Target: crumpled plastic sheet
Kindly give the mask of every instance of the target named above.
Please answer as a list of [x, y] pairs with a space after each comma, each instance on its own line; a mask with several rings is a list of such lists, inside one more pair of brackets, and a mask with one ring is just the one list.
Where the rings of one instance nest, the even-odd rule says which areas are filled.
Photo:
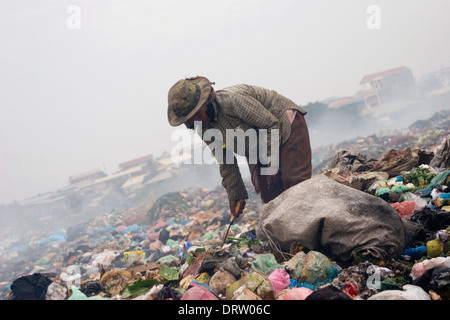
[[404, 285], [402, 290], [386, 290], [378, 293], [368, 298], [368, 300], [431, 300], [430, 295], [421, 288], [421, 287], [413, 285]]

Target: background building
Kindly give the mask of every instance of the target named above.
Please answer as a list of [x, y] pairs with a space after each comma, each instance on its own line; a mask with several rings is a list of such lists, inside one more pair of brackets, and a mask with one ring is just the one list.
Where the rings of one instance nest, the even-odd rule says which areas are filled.
[[365, 102], [367, 108], [375, 107], [383, 103], [388, 102], [402, 98], [408, 98], [415, 92], [415, 81], [412, 72], [409, 68], [403, 66], [397, 68], [391, 69], [376, 73], [371, 74], [364, 76], [360, 83], [362, 96]]

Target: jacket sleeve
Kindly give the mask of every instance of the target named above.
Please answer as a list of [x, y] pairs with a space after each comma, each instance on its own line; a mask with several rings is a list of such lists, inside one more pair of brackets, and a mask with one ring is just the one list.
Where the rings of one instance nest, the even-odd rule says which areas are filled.
[[[224, 163], [219, 165], [220, 174], [222, 178], [222, 184], [227, 191], [229, 200], [231, 201], [235, 200], [248, 199], [248, 194], [243, 181], [237, 161], [235, 156], [233, 154], [233, 163], [229, 164], [230, 163]], [[226, 148], [223, 149], [226, 150]]]
[[233, 163], [227, 163], [226, 158], [227, 160], [226, 153], [231, 151], [227, 151], [226, 147], [222, 147], [220, 150], [222, 158], [218, 157], [219, 156], [216, 152], [218, 148], [210, 142], [206, 142], [206, 143], [217, 160], [219, 164], [219, 171], [222, 178], [222, 185], [227, 191], [229, 200], [231, 201], [248, 199], [248, 193], [245, 187], [236, 158], [233, 153]]

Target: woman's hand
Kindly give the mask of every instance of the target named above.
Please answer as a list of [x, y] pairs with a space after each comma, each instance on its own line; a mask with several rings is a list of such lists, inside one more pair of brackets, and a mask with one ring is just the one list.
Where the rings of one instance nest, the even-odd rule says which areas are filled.
[[231, 214], [237, 218], [242, 214], [243, 210], [245, 207], [246, 201], [242, 199], [240, 200], [233, 200], [229, 202], [230, 204], [230, 210]]

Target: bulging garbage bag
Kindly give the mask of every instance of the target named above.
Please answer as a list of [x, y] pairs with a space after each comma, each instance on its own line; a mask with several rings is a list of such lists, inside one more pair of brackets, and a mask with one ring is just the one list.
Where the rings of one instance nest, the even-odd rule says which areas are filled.
[[270, 275], [268, 277], [272, 284], [274, 289], [274, 293], [277, 294], [289, 286], [291, 282], [290, 281], [290, 277], [287, 271], [283, 269], [274, 269]]
[[228, 300], [231, 300], [236, 290], [244, 285], [247, 288], [259, 296], [262, 300], [270, 300], [274, 299], [274, 289], [272, 284], [266, 275], [262, 272], [258, 270], [254, 270], [226, 288], [226, 296]]
[[327, 279], [331, 281], [339, 273], [332, 263], [328, 258], [328, 257], [319, 252], [315, 251], [310, 251], [305, 255], [303, 259], [300, 259], [297, 263], [295, 271], [295, 275], [300, 282], [304, 282], [308, 283], [313, 284], [327, 280]]
[[106, 267], [110, 265], [115, 258], [119, 255], [120, 255], [120, 252], [115, 250], [106, 250], [104, 251], [96, 254], [92, 256], [90, 263], [91, 266], [94, 267], [102, 266]]
[[327, 285], [329, 286], [322, 287], [317, 290], [313, 292], [304, 299], [306, 300], [352, 300], [352, 298], [346, 293], [342, 291], [336, 287], [332, 285]]
[[243, 286], [239, 288], [235, 291], [233, 296], [231, 300], [262, 300], [260, 297], [243, 285]]
[[378, 293], [368, 298], [368, 300], [431, 300], [431, 299], [428, 293], [424, 291], [421, 287], [413, 285], [404, 285], [402, 290], [386, 290]]
[[209, 283], [209, 285], [212, 290], [218, 294], [220, 294], [225, 295], [227, 286], [231, 285], [233, 283], [237, 280], [235, 276], [229, 272], [225, 270], [219, 270], [210, 278]]
[[450, 268], [443, 266], [438, 266], [428, 270], [422, 275], [411, 283], [414, 285], [417, 285], [423, 289], [427, 292], [433, 291], [441, 296], [444, 300], [448, 300], [450, 297]]
[[45, 300], [48, 287], [52, 282], [48, 277], [40, 273], [35, 273], [33, 274], [20, 277], [12, 282], [11, 289], [14, 295], [15, 300]]
[[427, 256], [433, 258], [441, 256], [444, 252], [443, 246], [439, 239], [435, 239], [428, 241], [426, 244], [427, 252]]
[[449, 268], [450, 268], [450, 256], [448, 257], [438, 257], [430, 259], [415, 263], [412, 268], [411, 273], [410, 275], [413, 280], [415, 280], [421, 276], [428, 270], [432, 269], [439, 266], [443, 266]]
[[401, 219], [396, 211], [385, 201], [373, 195], [352, 188], [339, 183], [319, 173], [310, 179], [288, 189], [279, 196], [261, 208], [261, 216], [256, 231], [257, 238], [266, 239], [288, 251], [291, 243], [298, 242], [310, 250], [320, 251], [332, 259], [349, 260], [354, 254], [359, 253], [382, 259], [400, 256], [401, 252], [414, 237], [420, 226], [412, 222]]
[[411, 215], [414, 211], [416, 204], [416, 202], [411, 200], [409, 201], [405, 201], [393, 203], [391, 205], [398, 213], [401, 218], [405, 219], [409, 219]]
[[297, 287], [287, 290], [278, 297], [279, 300], [305, 300], [310, 294], [314, 292], [314, 291], [308, 288], [304, 287]]
[[252, 262], [252, 268], [255, 269], [262, 271], [264, 274], [268, 275], [272, 273], [275, 269], [279, 268], [283, 268], [283, 266], [279, 264], [276, 260], [274, 255], [269, 253], [265, 254], [259, 254], [257, 258]]
[[214, 294], [204, 287], [202, 286], [194, 286], [190, 288], [183, 294], [183, 295], [180, 300], [219, 300]]

